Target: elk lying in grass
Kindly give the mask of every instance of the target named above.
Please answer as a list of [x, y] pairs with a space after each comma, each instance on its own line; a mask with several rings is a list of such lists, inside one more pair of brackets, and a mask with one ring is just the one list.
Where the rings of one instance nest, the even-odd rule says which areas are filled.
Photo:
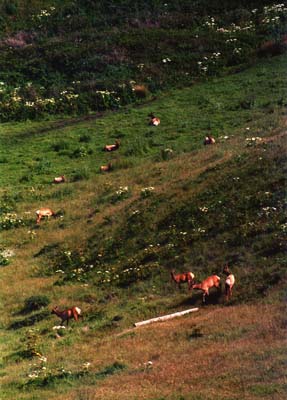
[[64, 175], [57, 177], [54, 178], [53, 183], [57, 184], [66, 182], [66, 179]]
[[160, 119], [156, 117], [155, 116], [152, 112], [151, 114], [149, 114], [150, 119], [149, 124], [149, 125], [154, 126], [158, 126], [160, 123]]
[[103, 172], [107, 172], [111, 171], [112, 167], [112, 164], [110, 163], [106, 164], [108, 165], [104, 165], [100, 167], [100, 171]]
[[179, 274], [175, 274], [175, 272], [173, 269], [171, 272], [171, 279], [177, 284], [179, 289], [180, 289], [181, 282], [182, 283], [188, 283], [188, 289], [190, 290], [192, 287], [193, 282], [194, 284], [194, 279], [195, 275], [191, 272], [187, 272]]
[[144, 85], [133, 85], [132, 89], [135, 94], [137, 98], [145, 98], [147, 97], [149, 92], [146, 86]]
[[72, 307], [72, 308], [61, 311], [59, 310], [57, 306], [53, 308], [51, 313], [54, 314], [56, 314], [61, 320], [61, 324], [63, 325], [66, 320], [67, 322], [67, 327], [71, 318], [72, 318], [76, 321], [78, 321], [79, 318], [82, 317], [82, 312], [80, 308], [78, 307]]
[[104, 148], [104, 151], [110, 152], [114, 151], [118, 149], [120, 145], [120, 141], [118, 139], [117, 141], [116, 139], [115, 144], [110, 145], [106, 145]]
[[55, 217], [57, 215], [49, 208], [45, 208], [43, 207], [36, 211], [37, 218], [36, 223], [39, 224], [40, 224], [40, 220], [44, 217], [50, 218], [51, 216]]
[[215, 144], [216, 141], [215, 140], [212, 136], [208, 135], [205, 137], [204, 144], [204, 145]]
[[228, 265], [226, 265], [223, 270], [223, 273], [228, 276], [227, 277], [225, 283], [225, 295], [226, 301], [229, 301], [232, 295], [232, 290], [235, 282], [235, 278], [233, 274], [230, 271]]
[[205, 297], [209, 295], [209, 289], [213, 287], [220, 288], [220, 277], [219, 277], [216, 275], [212, 275], [207, 278], [200, 283], [198, 284], [194, 284], [192, 285], [192, 289], [198, 289], [202, 291], [203, 291], [203, 303], [205, 303]]

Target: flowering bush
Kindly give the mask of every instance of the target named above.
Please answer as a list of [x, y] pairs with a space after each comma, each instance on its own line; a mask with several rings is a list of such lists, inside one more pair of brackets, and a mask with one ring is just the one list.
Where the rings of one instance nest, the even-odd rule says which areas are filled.
[[286, 4], [282, 3], [278, 4], [275, 4], [263, 7], [263, 14], [262, 18], [261, 23], [264, 29], [270, 34], [274, 34], [276, 35], [285, 32], [284, 25], [286, 26], [287, 18], [287, 8]]
[[23, 219], [18, 217], [16, 213], [7, 213], [0, 216], [0, 229], [5, 230], [6, 230], [15, 228], [26, 225]]
[[151, 196], [153, 193], [155, 189], [155, 188], [151, 186], [149, 187], [148, 187], [141, 189], [141, 197], [145, 198]]
[[9, 264], [10, 262], [10, 260], [9, 259], [15, 255], [14, 250], [4, 249], [0, 251], [0, 266], [5, 266]]
[[5, 266], [9, 264], [10, 262], [8, 258], [3, 256], [4, 255], [0, 253], [0, 266]]
[[128, 186], [120, 186], [118, 190], [113, 194], [112, 199], [112, 203], [114, 203], [118, 201], [122, 200], [128, 197], [129, 193], [129, 189]]
[[161, 156], [162, 160], [170, 160], [168, 159], [172, 158], [173, 154], [173, 150], [171, 148], [168, 148], [161, 150]]
[[200, 73], [204, 75], [211, 75], [217, 72], [218, 67], [220, 62], [220, 59], [222, 56], [220, 52], [213, 52], [210, 57], [205, 56], [202, 60], [197, 62], [199, 70]]

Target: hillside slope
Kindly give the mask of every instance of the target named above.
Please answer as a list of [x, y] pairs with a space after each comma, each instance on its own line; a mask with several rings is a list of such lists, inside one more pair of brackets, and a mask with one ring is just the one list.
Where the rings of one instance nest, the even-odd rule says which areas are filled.
[[[167, 399], [284, 399], [284, 326], [282, 305], [283, 291], [286, 284], [284, 237], [286, 233], [285, 204], [286, 172], [286, 55], [262, 62], [243, 72], [179, 90], [170, 90], [152, 102], [90, 118], [2, 124], [0, 134], [5, 150], [1, 154], [2, 181], [5, 186], [1, 193], [1, 372], [2, 399]], [[170, 269], [194, 271], [197, 282], [213, 272], [222, 276], [222, 268], [228, 262], [237, 279], [230, 304], [225, 304], [223, 295], [212, 290], [205, 307], [201, 305], [202, 294], [185, 288], [178, 290], [170, 280]], [[189, 308], [195, 304], [201, 308], [198, 314], [148, 328], [132, 330], [135, 321]], [[62, 308], [76, 305], [82, 308], [85, 318], [77, 324], [72, 320], [70, 329], [52, 328], [59, 320], [49, 312], [56, 303]], [[35, 224], [35, 210], [42, 206], [50, 207], [61, 214], [60, 218]], [[122, 141], [119, 150], [110, 155], [102, 151], [105, 144], [114, 142], [118, 138]], [[160, 127], [148, 127], [147, 116], [153, 110], [161, 119]], [[203, 139], [210, 129], [217, 142], [214, 146], [203, 146]], [[67, 182], [61, 185], [52, 185], [54, 175], [67, 175]], [[106, 174], [99, 173], [99, 166], [111, 161], [114, 169]]]

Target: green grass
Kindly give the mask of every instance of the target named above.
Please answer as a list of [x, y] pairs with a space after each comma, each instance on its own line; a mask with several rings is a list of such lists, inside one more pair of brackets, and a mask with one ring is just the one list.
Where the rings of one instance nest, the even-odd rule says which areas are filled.
[[[271, 129], [279, 118], [280, 102], [287, 103], [286, 94], [286, 81], [285, 76], [286, 56], [260, 64], [247, 72], [218, 79], [206, 83], [167, 93], [152, 106], [146, 105], [140, 108], [130, 108], [106, 117], [86, 122], [79, 122], [75, 127], [72, 119], [63, 121], [64, 128], [57, 128], [57, 121], [48, 123], [48, 128], [43, 130], [44, 122], [18, 124], [15, 130], [13, 124], [1, 124], [1, 148], [0, 159], [10, 160], [1, 164], [2, 174], [1, 183], [6, 186], [21, 187], [21, 179], [24, 186], [49, 185], [55, 175], [63, 174], [73, 177], [81, 171], [88, 171], [89, 175], [97, 174], [101, 165], [111, 159], [116, 166], [119, 162], [121, 169], [128, 156], [136, 165], [144, 159], [160, 159], [160, 151], [170, 147], [177, 154], [197, 150], [201, 147], [204, 136], [210, 127], [215, 138], [226, 135], [232, 136], [234, 132], [249, 127], [255, 136], [267, 125]], [[117, 137], [121, 137], [122, 147], [117, 154], [108, 155], [101, 151], [105, 144], [113, 142]], [[152, 129], [146, 125], [147, 114], [152, 110], [161, 117], [162, 123], [158, 128]], [[251, 95], [256, 98], [250, 107], [246, 109], [242, 104]], [[82, 135], [89, 132], [90, 142], [80, 143]], [[81, 148], [82, 156], [74, 157]]]
[[[286, 182], [285, 143], [286, 56], [280, 56], [263, 62], [241, 73], [166, 92], [152, 103], [107, 113], [100, 118], [56, 120], [2, 124], [0, 128], [2, 169], [1, 215], [14, 211], [26, 224], [1, 231], [1, 249], [11, 249], [15, 253], [1, 269], [3, 288], [1, 295], [1, 327], [3, 331], [1, 371], [3, 399], [99, 398], [98, 387], [109, 400], [119, 391], [118, 398], [127, 398], [125, 388], [131, 385], [134, 397], [154, 399], [164, 395], [166, 399], [225, 398], [241, 398], [244, 394], [269, 398], [281, 396], [283, 322], [281, 306], [286, 277], [284, 267], [285, 249], [283, 243], [286, 226], [284, 218], [284, 189]], [[202, 294], [178, 289], [169, 280], [169, 269], [192, 270], [198, 281], [212, 273], [220, 274], [227, 261], [236, 275], [234, 295], [229, 307], [224, 307], [224, 298], [211, 291], [207, 306], [196, 316], [151, 328], [123, 334], [137, 321], [201, 304]], [[51, 328], [60, 322], [46, 310], [33, 309], [27, 316], [19, 314], [30, 297], [39, 296], [62, 308], [77, 305], [83, 308], [84, 320], [58, 333]], [[45, 379], [27, 385], [31, 362], [26, 354], [30, 348], [48, 357], [49, 380], [45, 388]], [[63, 218], [46, 221], [36, 228], [34, 214], [41, 205], [62, 211]], [[190, 394], [190, 381], [199, 390], [204, 379], [211, 386], [218, 381], [217, 369], [223, 377], [216, 393]], [[161, 125], [154, 129], [147, 125], [147, 114], [153, 110], [161, 119]], [[121, 138], [121, 146], [118, 152], [107, 154], [102, 151], [103, 146]], [[217, 140], [216, 146], [203, 146], [202, 142], [209, 127]], [[109, 174], [99, 174], [99, 166], [111, 160], [115, 169]], [[53, 177], [65, 173], [69, 182], [56, 186], [52, 185]], [[91, 371], [82, 380], [81, 364], [92, 361]], [[266, 375], [271, 382], [268, 388], [259, 382], [265, 367]], [[116, 199], [116, 191], [128, 185], [128, 195]], [[167, 148], [174, 150], [171, 159], [164, 160], [161, 151]], [[271, 349], [274, 365], [260, 355]], [[83, 157], [72, 157], [82, 146], [88, 150]], [[143, 364], [152, 359], [155, 366], [148, 372]], [[224, 390], [229, 384], [237, 392], [233, 397]], [[149, 196], [142, 195], [142, 188], [155, 187]], [[244, 368], [249, 378], [246, 383], [239, 379]], [[245, 140], [259, 136], [266, 143]], [[72, 372], [71, 376], [61, 375], [61, 368]], [[36, 334], [33, 340], [28, 337], [30, 328]], [[157, 383], [154, 391], [150, 383], [154, 378]], [[167, 386], [161, 387], [162, 375]], [[183, 377], [177, 385], [175, 376]], [[233, 344], [232, 354], [226, 350]], [[202, 369], [202, 359], [208, 364]], [[40, 363], [35, 355], [32, 362]], [[22, 392], [23, 385], [30, 389]]]

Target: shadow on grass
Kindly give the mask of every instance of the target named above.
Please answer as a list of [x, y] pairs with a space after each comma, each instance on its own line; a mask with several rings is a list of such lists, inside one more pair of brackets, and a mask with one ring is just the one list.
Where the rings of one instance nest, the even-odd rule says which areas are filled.
[[9, 363], [15, 363], [23, 361], [23, 359], [32, 359], [33, 357], [31, 351], [27, 350], [23, 350], [21, 351], [13, 352], [4, 358], [4, 362]]
[[21, 385], [21, 389], [29, 390], [33, 387], [50, 388], [60, 384], [66, 383], [70, 385], [73, 383], [76, 384], [79, 379], [82, 383], [85, 382], [91, 384], [110, 376], [120, 372], [127, 368], [126, 365], [119, 362], [115, 362], [112, 364], [107, 366], [102, 370], [95, 373], [87, 371], [77, 371], [79, 372], [64, 371], [42, 377], [40, 376], [34, 379], [27, 381], [25, 384]]
[[185, 299], [173, 306], [179, 307], [180, 306], [194, 306], [213, 305], [222, 304], [223, 300], [223, 298], [221, 292], [213, 291], [214, 292], [210, 292], [209, 296], [206, 296], [206, 300], [203, 304], [202, 297], [202, 293], [198, 292], [189, 292], [187, 298]]
[[26, 318], [19, 320], [18, 320], [14, 322], [9, 325], [8, 329], [14, 330], [19, 329], [23, 327], [33, 326], [36, 323], [42, 320], [47, 318], [50, 314], [50, 312], [46, 310], [30, 316]]

